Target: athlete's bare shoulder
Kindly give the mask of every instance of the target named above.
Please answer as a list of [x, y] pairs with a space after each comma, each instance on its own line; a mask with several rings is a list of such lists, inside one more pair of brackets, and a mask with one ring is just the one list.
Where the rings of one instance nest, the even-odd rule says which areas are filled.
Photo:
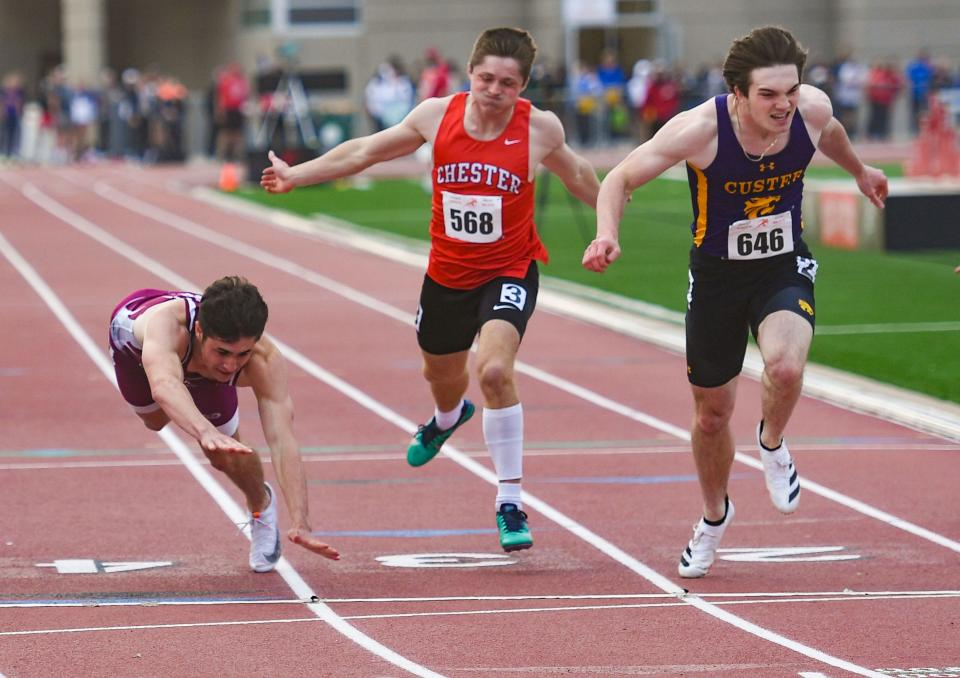
[[134, 321], [134, 336], [145, 349], [148, 345], [159, 347], [163, 350], [182, 354], [186, 349], [190, 339], [188, 330], [185, 306], [182, 299], [174, 298], [156, 305], [148, 309]]
[[685, 161], [702, 168], [710, 164], [716, 155], [718, 126], [715, 103], [712, 98], [692, 108], [678, 114], [669, 120], [658, 132], [651, 141], [657, 149], [673, 158], [678, 162]]
[[531, 105], [530, 120], [530, 148], [540, 157], [536, 158], [537, 163], [565, 143], [565, 132], [562, 124], [557, 115], [552, 112], [540, 109]]
[[819, 132], [824, 128], [833, 116], [832, 104], [827, 94], [821, 90], [811, 85], [801, 84], [797, 106], [800, 111], [805, 123], [810, 127]]
[[406, 126], [415, 130], [427, 141], [433, 143], [441, 121], [454, 95], [443, 97], [435, 97], [423, 100], [409, 113], [399, 125]]

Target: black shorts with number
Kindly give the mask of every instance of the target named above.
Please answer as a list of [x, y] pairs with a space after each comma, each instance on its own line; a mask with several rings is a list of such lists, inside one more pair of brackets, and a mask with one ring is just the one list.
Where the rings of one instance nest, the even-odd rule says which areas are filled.
[[703, 387], [721, 386], [740, 373], [745, 355], [748, 328], [756, 339], [759, 325], [765, 317], [776, 311], [787, 310], [797, 314], [815, 326], [814, 284], [818, 264], [801, 240], [792, 253], [756, 260], [729, 260], [706, 255], [693, 248], [690, 255], [689, 282], [686, 319], [686, 348], [688, 379], [692, 384]]
[[477, 333], [485, 322], [492, 319], [502, 319], [516, 327], [522, 340], [527, 323], [535, 308], [539, 285], [538, 265], [532, 260], [524, 278], [498, 277], [474, 289], [463, 290], [444, 287], [425, 275], [415, 322], [420, 349], [432, 354], [441, 355], [469, 350]]

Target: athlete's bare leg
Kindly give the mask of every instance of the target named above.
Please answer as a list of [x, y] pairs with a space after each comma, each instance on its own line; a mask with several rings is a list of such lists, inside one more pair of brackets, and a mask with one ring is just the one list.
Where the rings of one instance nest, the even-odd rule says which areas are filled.
[[162, 409], [160, 409], [147, 413], [137, 413], [138, 417], [142, 420], [146, 427], [152, 431], [160, 431], [164, 426], [170, 422], [170, 419]]
[[423, 376], [428, 381], [436, 406], [440, 412], [449, 412], [457, 406], [466, 392], [469, 381], [469, 374], [467, 370], [467, 362], [469, 351], [463, 351], [451, 354], [439, 355], [422, 351], [423, 359]]
[[[226, 474], [231, 481], [238, 487], [245, 496], [248, 508], [252, 512], [257, 512], [266, 509], [269, 503], [269, 497], [264, 484], [264, 476], [262, 463], [259, 454], [240, 454], [228, 452], [202, 450], [214, 468]], [[237, 430], [232, 437], [238, 441], [243, 443]]]
[[812, 327], [806, 320], [791, 311], [778, 311], [768, 316], [761, 322], [758, 332], [758, 345], [765, 364], [761, 379], [763, 389], [761, 400], [763, 423], [762, 444], [771, 449], [778, 447], [790, 417], [801, 394], [804, 370], [813, 335]]
[[734, 408], [736, 396], [737, 377], [721, 386], [712, 388], [692, 386], [695, 409], [691, 434], [692, 448], [703, 500], [703, 515], [707, 520], [718, 521], [724, 519], [728, 482], [735, 451], [733, 436], [730, 427], [730, 421]]
[[514, 379], [514, 366], [520, 342], [519, 332], [513, 325], [503, 320], [495, 319], [487, 322], [482, 326], [478, 339], [476, 366], [480, 386], [485, 399], [485, 407], [492, 409], [501, 409], [515, 405], [520, 401]]

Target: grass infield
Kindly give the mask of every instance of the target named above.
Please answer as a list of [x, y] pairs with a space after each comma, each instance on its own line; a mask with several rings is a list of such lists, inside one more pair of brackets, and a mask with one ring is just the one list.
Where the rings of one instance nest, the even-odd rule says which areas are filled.
[[[809, 244], [820, 265], [817, 278], [817, 331], [810, 360], [960, 404], [960, 381], [957, 377], [960, 347], [960, 276], [952, 271], [960, 262], [960, 249], [910, 253], [854, 252], [829, 248], [814, 242]], [[600, 276], [580, 267], [582, 253], [595, 231], [594, 211], [570, 198], [558, 180], [538, 180], [537, 219], [539, 231], [550, 252], [550, 264], [541, 268], [542, 274], [580, 283], [682, 312], [685, 308], [687, 254], [690, 246], [689, 226], [692, 213], [687, 182], [659, 179], [635, 191], [621, 225], [622, 258]], [[306, 216], [322, 213], [365, 227], [427, 241], [430, 199], [419, 180], [378, 180], [361, 190], [345, 181], [301, 189], [282, 196], [268, 195], [257, 187], [242, 188], [237, 194], [256, 202]], [[844, 177], [842, 170], [831, 168], [809, 168], [808, 178]], [[883, 167], [889, 176], [899, 176], [899, 167]]]

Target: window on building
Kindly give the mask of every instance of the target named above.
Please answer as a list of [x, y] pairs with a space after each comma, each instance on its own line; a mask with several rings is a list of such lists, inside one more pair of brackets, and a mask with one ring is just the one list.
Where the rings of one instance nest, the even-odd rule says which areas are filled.
[[322, 26], [335, 27], [348, 27], [355, 26], [360, 23], [360, 0], [288, 0], [288, 23], [290, 27]]
[[241, 5], [241, 21], [243, 26], [248, 27], [257, 27], [270, 25], [271, 21], [271, 0], [242, 0]]

